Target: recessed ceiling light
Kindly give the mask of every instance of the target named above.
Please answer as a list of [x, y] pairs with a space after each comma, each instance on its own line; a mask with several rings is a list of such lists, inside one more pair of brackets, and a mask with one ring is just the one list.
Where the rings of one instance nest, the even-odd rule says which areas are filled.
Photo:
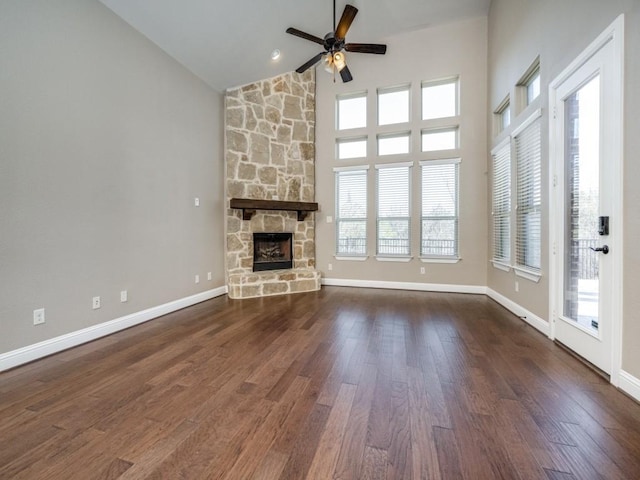
[[274, 49], [271, 53], [271, 59], [275, 61], [276, 60], [280, 57], [281, 53], [279, 49]]

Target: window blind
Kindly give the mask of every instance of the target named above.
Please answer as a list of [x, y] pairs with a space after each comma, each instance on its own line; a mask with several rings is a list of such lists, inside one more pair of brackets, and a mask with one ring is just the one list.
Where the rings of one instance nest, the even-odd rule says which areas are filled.
[[459, 160], [449, 160], [447, 161], [428, 161], [422, 162], [421, 182], [422, 188], [421, 245], [421, 256], [450, 257], [458, 257], [458, 204]]
[[508, 142], [492, 154], [493, 165], [492, 202], [492, 211], [493, 233], [492, 242], [493, 260], [505, 263], [510, 262], [510, 255], [511, 227], [510, 223], [511, 203], [511, 144]]
[[410, 255], [410, 166], [377, 166], [377, 255]]
[[341, 255], [366, 255], [366, 230], [367, 208], [367, 169], [360, 170], [336, 171], [336, 223], [337, 241], [336, 254]]
[[514, 136], [516, 160], [516, 203], [516, 265], [539, 271], [541, 267], [541, 129], [540, 116]]

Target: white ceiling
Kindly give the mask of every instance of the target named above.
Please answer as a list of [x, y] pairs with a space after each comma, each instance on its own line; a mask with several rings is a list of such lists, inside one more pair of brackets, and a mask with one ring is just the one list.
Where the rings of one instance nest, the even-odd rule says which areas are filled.
[[[211, 86], [220, 91], [293, 70], [321, 51], [321, 46], [285, 33], [286, 28], [294, 27], [320, 37], [332, 30], [332, 15], [333, 5], [331, 0], [155, 0], [99, 0], [105, 5]], [[388, 43], [387, 55], [393, 55], [393, 44], [385, 40], [389, 35], [469, 18], [487, 15], [490, 0], [349, 0], [360, 10], [347, 36], [349, 43]], [[283, 53], [278, 61], [271, 61], [270, 54], [276, 47]], [[347, 1], [337, 0], [337, 17], [339, 18]]]

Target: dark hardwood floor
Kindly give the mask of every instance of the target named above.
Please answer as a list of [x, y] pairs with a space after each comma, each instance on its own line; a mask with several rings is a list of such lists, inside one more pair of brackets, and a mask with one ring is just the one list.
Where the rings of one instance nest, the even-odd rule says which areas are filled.
[[320, 292], [239, 301], [221, 297], [22, 367], [0, 374], [0, 478], [5, 479], [422, 479], [640, 479], [640, 406], [530, 327], [484, 296], [326, 287]]

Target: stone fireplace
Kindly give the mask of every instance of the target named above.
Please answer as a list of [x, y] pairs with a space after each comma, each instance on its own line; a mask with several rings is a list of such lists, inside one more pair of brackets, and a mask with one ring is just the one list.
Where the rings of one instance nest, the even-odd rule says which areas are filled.
[[[320, 289], [320, 274], [315, 268], [315, 214], [291, 210], [285, 206], [294, 202], [306, 204], [314, 203], [315, 194], [315, 73], [312, 68], [303, 74], [293, 72], [227, 91], [225, 97], [225, 151], [227, 207], [226, 224], [226, 264], [228, 291], [231, 298], [246, 298], [316, 290]], [[254, 266], [256, 234], [279, 234], [290, 233], [290, 260], [272, 270], [263, 270]], [[256, 200], [270, 204], [268, 209], [254, 208], [250, 210], [232, 206], [232, 198], [236, 203]], [[272, 245], [264, 250], [265, 255], [279, 256], [278, 249], [283, 247]]]

